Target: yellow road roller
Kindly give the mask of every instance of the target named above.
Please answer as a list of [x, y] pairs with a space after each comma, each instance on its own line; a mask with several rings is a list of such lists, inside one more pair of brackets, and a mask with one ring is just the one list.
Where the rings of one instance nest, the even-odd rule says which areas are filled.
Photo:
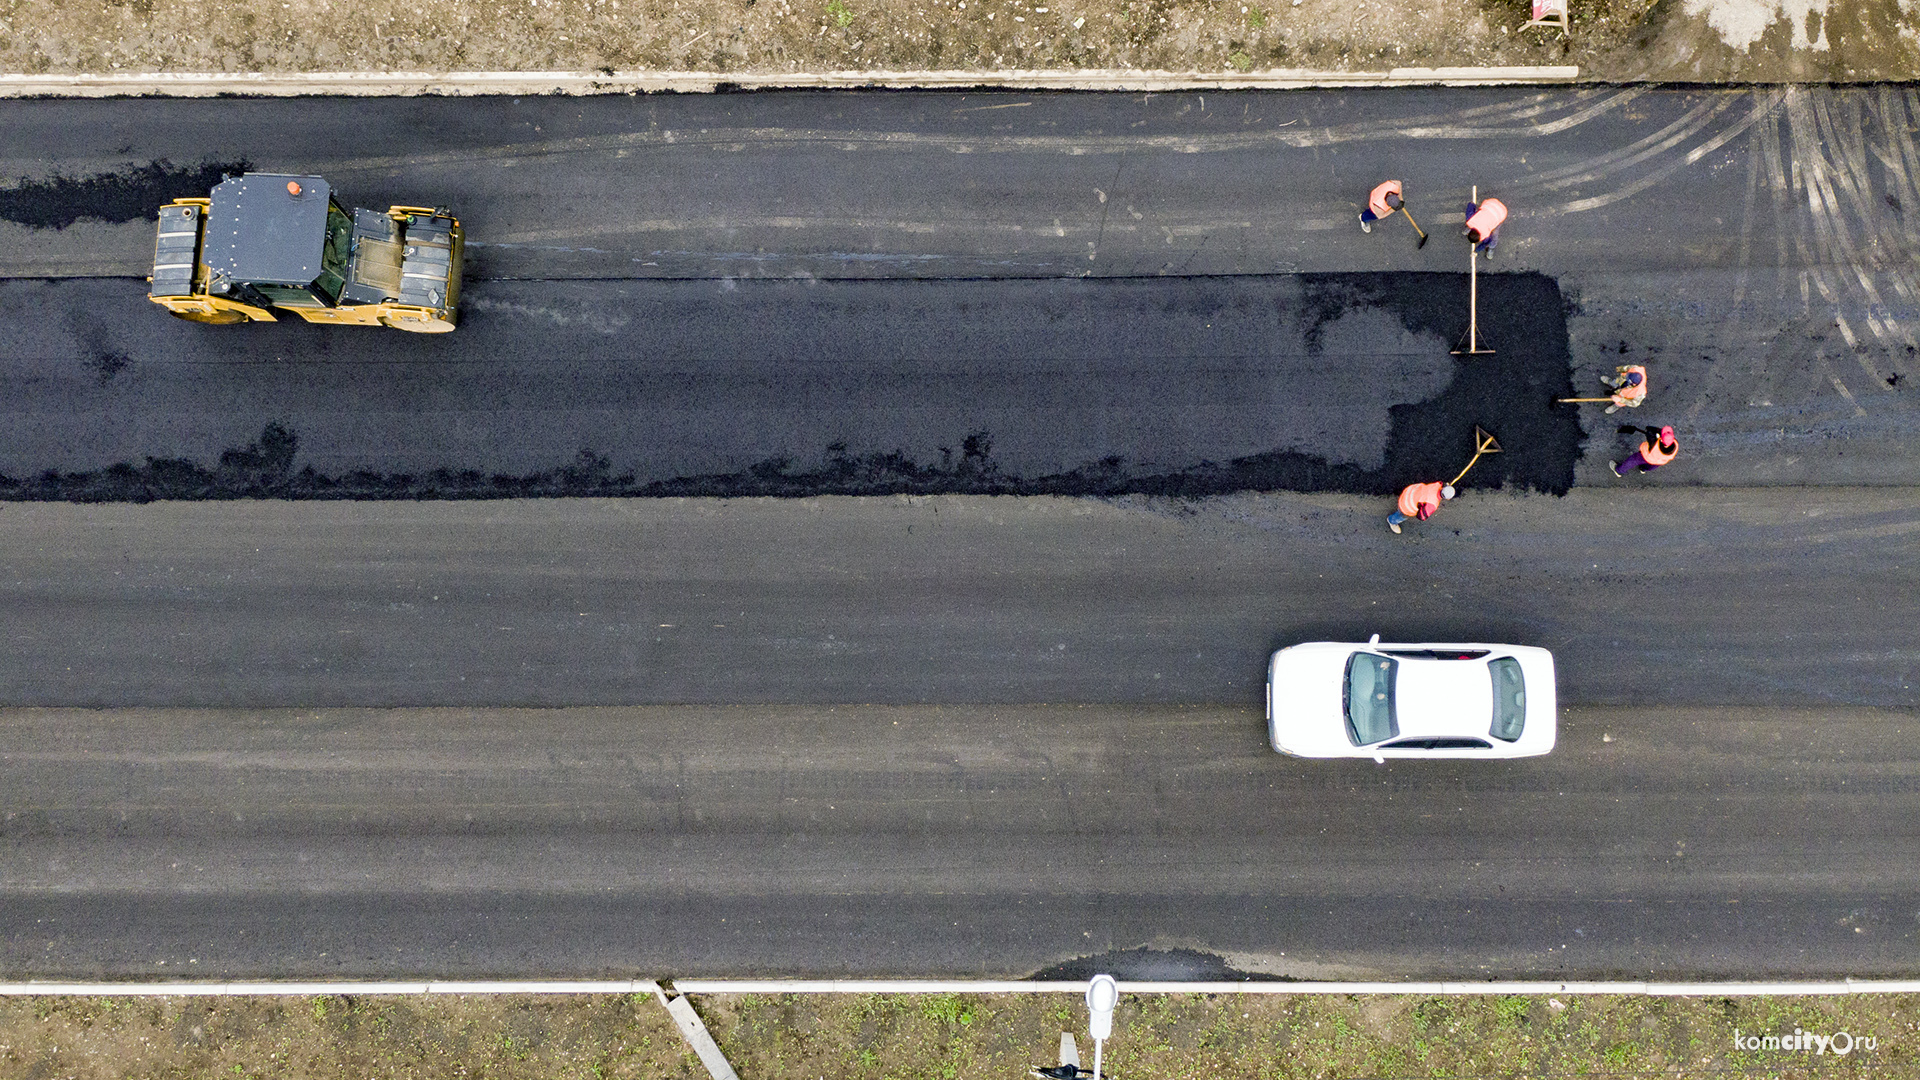
[[350, 213], [334, 200], [328, 182], [318, 176], [250, 173], [225, 178], [206, 198], [180, 198], [160, 208], [149, 298], [181, 319], [212, 324], [269, 321], [289, 312], [309, 322], [385, 326], [423, 334], [454, 330], [463, 254], [463, 227], [448, 209], [393, 205], [384, 213], [355, 208]]

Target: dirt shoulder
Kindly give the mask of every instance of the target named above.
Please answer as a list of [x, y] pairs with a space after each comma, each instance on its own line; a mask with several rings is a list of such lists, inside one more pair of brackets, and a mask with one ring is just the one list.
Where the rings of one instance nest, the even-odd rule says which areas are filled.
[[[1781, 998], [1195, 996], [1123, 997], [1104, 1062], [1114, 1076], [1138, 1078], [1425, 1076], [1519, 1077], [1596, 1075], [1689, 1078], [1913, 1076], [1920, 1001], [1912, 996]], [[352, 1077], [626, 1078], [705, 1080], [706, 1074], [657, 1002], [635, 997], [21, 998], [0, 1002], [0, 1074], [48, 1078], [273, 1077], [291, 1080]], [[1031, 1064], [1053, 1065], [1061, 1030], [1074, 1030], [1090, 1065], [1084, 1008], [1073, 995], [713, 996], [695, 1004], [739, 1075], [753, 1080], [1017, 1077]], [[1796, 1031], [1824, 1038], [1792, 1044]]]
[[1920, 76], [1920, 0], [1571, 0], [1572, 33], [1518, 29], [1529, 17], [1528, 0], [887, 0], [303, 0], [238, 0], [212, 8], [185, 0], [0, 0], [0, 71], [18, 74], [123, 74], [131, 72], [668, 71], [728, 74], [965, 70], [981, 72], [1131, 70], [1213, 73], [1300, 70], [1355, 72], [1407, 67], [1577, 65], [1587, 79], [1729, 82], [1909, 80]]

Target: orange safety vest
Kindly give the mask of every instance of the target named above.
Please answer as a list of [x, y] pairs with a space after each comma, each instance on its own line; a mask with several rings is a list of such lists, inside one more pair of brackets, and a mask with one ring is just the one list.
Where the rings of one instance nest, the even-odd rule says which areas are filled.
[[1640, 455], [1646, 463], [1652, 466], [1661, 466], [1671, 461], [1677, 454], [1677, 439], [1674, 443], [1672, 450], [1662, 450], [1656, 440], [1644, 440], [1639, 448]]
[[1483, 241], [1499, 228], [1506, 218], [1508, 211], [1502, 202], [1493, 198], [1488, 198], [1479, 203], [1475, 213], [1468, 219], [1466, 226], [1476, 243]]
[[1441, 502], [1441, 490], [1443, 485], [1438, 481], [1429, 483], [1408, 485], [1401, 493], [1398, 500], [1398, 508], [1401, 513], [1419, 520], [1425, 520], [1437, 510]]
[[1387, 201], [1387, 195], [1403, 196], [1402, 182], [1395, 180], [1391, 180], [1381, 183], [1370, 192], [1369, 208], [1376, 218], [1385, 218], [1396, 212]]
[[1642, 377], [1639, 386], [1623, 385], [1617, 389], [1613, 395], [1615, 400], [1622, 403], [1644, 399], [1647, 393], [1648, 379], [1646, 367], [1638, 365], [1632, 365], [1624, 368], [1620, 373], [1624, 376], [1637, 373]]

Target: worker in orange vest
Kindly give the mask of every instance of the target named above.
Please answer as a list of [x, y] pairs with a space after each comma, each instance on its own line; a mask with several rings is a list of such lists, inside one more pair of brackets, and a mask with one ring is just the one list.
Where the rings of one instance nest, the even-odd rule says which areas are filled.
[[1605, 411], [1608, 415], [1622, 408], [1636, 408], [1643, 404], [1647, 393], [1647, 369], [1641, 365], [1618, 366], [1614, 378], [1602, 376], [1600, 382], [1616, 390], [1611, 396], [1611, 403]]
[[1498, 231], [1508, 214], [1507, 208], [1499, 199], [1487, 198], [1477, 204], [1469, 203], [1466, 211], [1467, 217], [1465, 234], [1476, 249], [1490, 258], [1498, 237]]
[[1399, 211], [1403, 204], [1403, 189], [1401, 181], [1390, 180], [1377, 185], [1370, 193], [1368, 207], [1360, 213], [1359, 218], [1363, 232], [1370, 233], [1372, 222], [1384, 219]]
[[[1673, 427], [1669, 425], [1656, 429], [1649, 426], [1643, 429], [1647, 435], [1635, 453], [1622, 462], [1609, 462], [1613, 472], [1617, 477], [1644, 471], [1652, 471], [1669, 462], [1677, 455], [1677, 443]], [[1622, 431], [1634, 430], [1629, 428]]]
[[1388, 515], [1387, 522], [1390, 530], [1397, 535], [1402, 532], [1401, 524], [1410, 519], [1426, 520], [1437, 510], [1443, 500], [1450, 500], [1456, 493], [1454, 486], [1437, 482], [1410, 484], [1400, 493], [1396, 509]]

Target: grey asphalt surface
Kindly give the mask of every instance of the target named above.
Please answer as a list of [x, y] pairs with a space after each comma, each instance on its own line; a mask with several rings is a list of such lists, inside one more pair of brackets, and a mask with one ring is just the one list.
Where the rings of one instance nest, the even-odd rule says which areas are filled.
[[[1920, 898], [1912, 814], [1916, 501], [1912, 489], [1675, 489], [1467, 496], [1403, 538], [1384, 532], [1379, 501], [1345, 496], [1246, 496], [1203, 501], [970, 498], [10, 505], [0, 515], [7, 631], [0, 689], [9, 703], [110, 706], [109, 711], [0, 711], [0, 927], [4, 968], [32, 975], [794, 974], [1020, 975], [1108, 949], [1192, 947], [1246, 972], [1328, 976], [1716, 976], [1894, 974], [1912, 969]], [[1411, 638], [1518, 640], [1555, 649], [1567, 730], [1555, 754], [1523, 763], [1424, 768], [1288, 761], [1264, 749], [1259, 698], [1264, 654], [1278, 644], [1379, 632]], [[342, 713], [318, 707], [419, 704], [452, 710]], [[599, 705], [603, 710], [500, 711], [499, 706]]]
[[[1588, 409], [1577, 480], [1601, 485], [1617, 419], [1683, 425], [1683, 457], [1652, 478], [1557, 497], [1473, 491], [1403, 538], [1384, 533], [1384, 501], [1336, 494], [1116, 500], [957, 497], [0, 505], [0, 776], [0, 941], [13, 974], [765, 973], [1020, 974], [1107, 949], [1191, 947], [1268, 974], [1763, 975], [1910, 973], [1920, 915], [1910, 814], [1916, 486], [1912, 384], [1917, 103], [1911, 90], [1597, 90], [1152, 96], [809, 95], [545, 102], [20, 102], [0, 128], [0, 174], [27, 178], [8, 211], [25, 218], [51, 175], [140, 177], [154, 159], [324, 171], [354, 200], [456, 203], [476, 236], [468, 324], [441, 342], [178, 326], [138, 299], [148, 224], [0, 225], [0, 471], [17, 480], [169, 457], [250, 476], [307, 468], [537, 473], [592, 451], [641, 478], [831, 454], [892, 454], [931, 469], [985, 430], [1004, 469], [1029, 474], [1105, 460], [1161, 470], [1304, 444], [1302, 417], [1356, 467], [1393, 458], [1380, 422], [1464, 385], [1442, 345], [1360, 303], [1326, 323], [1365, 330], [1338, 367], [1304, 364], [1312, 331], [1254, 310], [1232, 326], [1261, 349], [1206, 340], [1228, 297], [1347, 272], [1459, 272], [1458, 205], [1473, 182], [1516, 207], [1494, 267], [1549, 280], [1560, 310], [1526, 313], [1567, 336], [1555, 378], [1583, 388], [1618, 362], [1654, 367], [1653, 405], [1607, 421]], [[1546, 644], [1560, 657], [1567, 741], [1542, 761], [1461, 771], [1304, 766], [1260, 750], [1257, 684], [1268, 649], [1374, 632]], [[850, 353], [877, 364], [821, 379], [748, 351], [768, 336], [829, 367], [848, 330], [931, 294], [917, 317], [983, 372], [1037, 341], [1052, 382], [995, 382], [977, 399], [872, 333]], [[959, 336], [962, 292], [982, 290], [997, 320], [1040, 292], [1087, 298], [1000, 339]], [[1434, 241], [1419, 252], [1401, 221], [1362, 237], [1351, 220], [1368, 185], [1401, 174]], [[678, 309], [679, 389], [582, 341], [663, 348], [641, 315]], [[740, 304], [814, 289], [777, 336], [743, 331]], [[473, 347], [449, 396], [444, 373], [379, 354]], [[294, 459], [230, 458], [279, 421], [298, 437]], [[665, 712], [498, 714], [496, 708], [652, 704]], [[713, 395], [766, 403], [752, 423], [714, 424]], [[452, 715], [249, 712], [451, 705]], [[1128, 381], [1096, 414], [1073, 406], [1119, 371]], [[23, 706], [219, 711], [34, 713]], [[948, 743], [887, 741], [894, 722]], [[1140, 428], [1171, 397], [1180, 421]]]
[[1565, 700], [1576, 704], [1914, 707], [1915, 534], [1920, 518], [1912, 489], [1687, 489], [1653, 483], [1555, 498], [1468, 494], [1400, 537], [1385, 531], [1386, 500], [1332, 496], [1247, 496], [1198, 502], [964, 497], [782, 500], [553, 500], [492, 503], [9, 505], [0, 510], [0, 602], [10, 614], [0, 655], [0, 704], [23, 705], [266, 707], [456, 705], [473, 707], [767, 702], [848, 703], [1256, 703], [1266, 654], [1296, 640], [1507, 640], [1555, 649]]
[[764, 707], [541, 711], [0, 712], [0, 780], [7, 792], [0, 969], [12, 974], [219, 978], [252, 976], [879, 975], [1019, 976], [1078, 955], [1146, 947], [1205, 949], [1242, 973], [1309, 978], [1906, 976], [1920, 935], [1920, 824], [1908, 810], [1920, 783], [1912, 714], [1858, 709], [1570, 708], [1556, 753], [1526, 762], [1420, 766], [1292, 761], [1266, 751], [1258, 708], [1142, 706]]
[[[294, 468], [530, 476], [594, 453], [641, 484], [786, 460], [803, 473], [848, 456], [888, 455], [935, 471], [971, 435], [986, 432], [1009, 475], [1105, 466], [1143, 473], [1300, 445], [1324, 431], [1329, 457], [1370, 458], [1382, 414], [1431, 383], [1435, 358], [1408, 350], [1404, 328], [1362, 317], [1310, 373], [1291, 367], [1299, 326], [1232, 301], [1259, 287], [1219, 276], [1464, 271], [1460, 211], [1474, 185], [1514, 207], [1491, 270], [1546, 274], [1564, 310], [1499, 310], [1509, 351], [1566, 330], [1573, 386], [1591, 393], [1616, 363], [1650, 362], [1655, 391], [1635, 420], [1681, 424], [1688, 480], [1715, 484], [1920, 483], [1914, 387], [1920, 93], [1911, 88], [1680, 90], [1603, 88], [1183, 95], [789, 94], [542, 100], [16, 102], [0, 132], [0, 174], [20, 178], [0, 201], [0, 402], [10, 435], [0, 446], [0, 472], [16, 480], [162, 458], [213, 465], [279, 420], [300, 440]], [[466, 325], [446, 341], [397, 343], [297, 326], [175, 327], [128, 280], [47, 286], [41, 279], [146, 273], [152, 227], [127, 216], [171, 190], [154, 161], [325, 172], [351, 203], [443, 201], [460, 209], [472, 236]], [[1434, 242], [1419, 251], [1404, 220], [1361, 236], [1353, 219], [1369, 186], [1399, 176]], [[421, 385], [420, 367], [455, 358], [463, 375], [457, 400]], [[1179, 424], [1142, 424], [1139, 404], [1168, 397], [1163, 380], [1176, 384]], [[754, 402], [752, 423], [715, 423], [705, 394]], [[1317, 427], [1269, 405], [1289, 398], [1341, 404]], [[774, 327], [739, 317], [763, 297], [786, 313]], [[1101, 401], [1068, 422], [1036, 403]], [[1601, 478], [1606, 456], [1589, 451], [1576, 475]], [[1019, 333], [978, 334], [980, 310]], [[1386, 373], [1357, 399], [1354, 372]], [[1017, 280], [1088, 276], [1085, 288]], [[1611, 431], [1590, 407], [1582, 415], [1592, 437]], [[1115, 310], [1175, 316], [1130, 321]]]

